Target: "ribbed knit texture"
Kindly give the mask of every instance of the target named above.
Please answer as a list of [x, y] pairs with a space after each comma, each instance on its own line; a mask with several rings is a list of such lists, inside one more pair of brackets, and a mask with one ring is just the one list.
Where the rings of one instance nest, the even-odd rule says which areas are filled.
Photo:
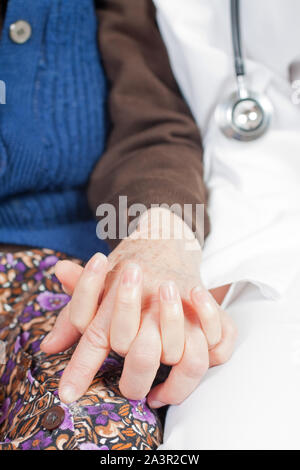
[[[69, 238], [73, 227], [81, 227], [77, 232], [82, 244], [97, 247], [95, 224], [86, 200], [86, 187], [90, 173], [103, 152], [106, 132], [106, 84], [99, 54], [97, 39], [97, 23], [93, 0], [9, 0], [0, 45], [0, 79], [5, 81], [7, 93], [5, 105], [0, 105], [0, 243], [10, 242], [22, 244], [32, 244], [59, 249], [73, 255], [82, 256], [76, 247], [73, 253], [69, 241], [63, 242], [64, 235]], [[32, 36], [24, 45], [16, 44], [9, 38], [9, 25], [20, 19], [28, 21], [32, 28]], [[59, 238], [61, 247], [56, 247]], [[86, 233], [83, 227], [90, 227]], [[56, 240], [52, 239], [56, 232]], [[99, 247], [104, 245], [99, 241]], [[84, 248], [85, 256], [88, 250]]]

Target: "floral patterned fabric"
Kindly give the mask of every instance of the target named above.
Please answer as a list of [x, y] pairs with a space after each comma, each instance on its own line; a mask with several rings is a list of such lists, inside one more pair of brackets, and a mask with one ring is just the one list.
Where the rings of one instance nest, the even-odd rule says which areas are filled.
[[[113, 450], [136, 449], [149, 450], [154, 449], [160, 444], [162, 435], [160, 422], [156, 414], [148, 408], [145, 400], [139, 401], [128, 400], [122, 396], [118, 388], [118, 383], [122, 368], [122, 360], [112, 352], [97, 374], [87, 393], [80, 399], [68, 406], [60, 402], [57, 391], [59, 379], [72, 353], [73, 348], [63, 353], [48, 356], [40, 351], [39, 346], [46, 333], [50, 331], [59, 312], [69, 300], [69, 296], [64, 293], [59, 282], [54, 274], [54, 266], [58, 260], [67, 257], [51, 250], [33, 250], [14, 253], [0, 253], [0, 340], [5, 343], [5, 364], [0, 364], [0, 450], [53, 450], [76, 449]], [[45, 427], [45, 419], [55, 425]], [[58, 408], [59, 415], [54, 415]], [[59, 423], [55, 427], [56, 418]]]

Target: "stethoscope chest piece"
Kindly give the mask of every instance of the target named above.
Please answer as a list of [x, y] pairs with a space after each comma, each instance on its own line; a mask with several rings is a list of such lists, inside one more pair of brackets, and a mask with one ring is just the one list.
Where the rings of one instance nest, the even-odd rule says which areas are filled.
[[237, 84], [237, 90], [230, 95], [226, 100], [218, 105], [215, 113], [215, 117], [219, 127], [226, 137], [235, 139], [241, 141], [251, 141], [257, 139], [265, 133], [270, 124], [273, 112], [273, 108], [269, 99], [265, 94], [254, 92], [248, 89], [247, 80], [241, 42], [239, 9], [240, 11], [240, 0], [230, 0], [231, 14], [231, 21], [232, 43], [234, 55], [234, 65]]
[[239, 91], [234, 92], [224, 101], [217, 106], [216, 111], [216, 120], [221, 130], [226, 137], [235, 139], [241, 141], [249, 141], [257, 139], [265, 133], [270, 125], [273, 109], [271, 102], [266, 95], [252, 92], [248, 90], [246, 96], [241, 96]]

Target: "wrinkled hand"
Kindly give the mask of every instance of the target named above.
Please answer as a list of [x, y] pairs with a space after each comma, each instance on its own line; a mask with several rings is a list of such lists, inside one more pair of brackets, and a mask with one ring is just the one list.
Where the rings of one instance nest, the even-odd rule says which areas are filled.
[[60, 314], [52, 331], [41, 345], [46, 354], [65, 350], [79, 340], [77, 347], [61, 379], [59, 391], [62, 402], [72, 402], [79, 398], [87, 389], [111, 349], [125, 358], [123, 370], [119, 385], [121, 392], [129, 399], [141, 399], [148, 394], [161, 362], [173, 367], [165, 382], [154, 387], [148, 395], [148, 403], [153, 407], [180, 403], [196, 388], [209, 366], [218, 365], [228, 360], [232, 353], [236, 335], [236, 329], [230, 317], [222, 310], [209, 292], [203, 287], [199, 274], [199, 267], [201, 260], [201, 250], [187, 252], [184, 240], [150, 240], [129, 238], [122, 241], [108, 258], [99, 253], [93, 256], [84, 269], [71, 261], [62, 261], [57, 264], [56, 273], [66, 290], [73, 298]]

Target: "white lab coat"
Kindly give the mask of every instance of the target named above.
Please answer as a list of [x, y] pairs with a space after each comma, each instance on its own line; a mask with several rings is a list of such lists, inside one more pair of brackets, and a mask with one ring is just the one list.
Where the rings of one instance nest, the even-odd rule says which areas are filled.
[[201, 273], [208, 288], [230, 283], [234, 284], [223, 304], [234, 317], [240, 331], [238, 346], [233, 358], [225, 365], [210, 370], [196, 391], [180, 406], [170, 408], [167, 416], [163, 449], [195, 449], [300, 448], [298, 425], [300, 418], [299, 396], [300, 380], [300, 113], [300, 106], [292, 101], [293, 90], [290, 79], [290, 69], [300, 61], [300, 0], [241, 0], [241, 27], [249, 88], [266, 93], [273, 104], [274, 114], [271, 128], [265, 136], [253, 142], [245, 143], [229, 140], [218, 129], [214, 116], [215, 106], [235, 88], [230, 23], [230, 0], [155, 0], [159, 27], [166, 44], [174, 74], [198, 124], [203, 136], [205, 180], [209, 193], [209, 210], [211, 222], [211, 233], [206, 241]]
[[217, 104], [236, 88], [233, 62], [230, 23], [230, 0], [153, 0], [157, 8], [158, 23], [167, 47], [174, 74], [198, 124], [203, 136], [205, 180], [209, 193], [209, 209], [211, 224], [211, 233], [206, 241], [201, 271], [206, 285], [210, 288], [229, 283], [251, 282], [259, 286], [263, 294], [270, 297], [278, 297], [284, 293], [299, 269], [295, 259], [300, 259], [300, 106], [292, 102], [293, 91], [289, 78], [290, 65], [300, 62], [300, 2], [296, 0], [241, 0], [241, 28], [249, 87], [255, 91], [267, 93], [274, 107], [274, 116], [271, 127], [267, 134], [256, 141], [245, 143], [227, 139], [217, 127], [214, 114]]

